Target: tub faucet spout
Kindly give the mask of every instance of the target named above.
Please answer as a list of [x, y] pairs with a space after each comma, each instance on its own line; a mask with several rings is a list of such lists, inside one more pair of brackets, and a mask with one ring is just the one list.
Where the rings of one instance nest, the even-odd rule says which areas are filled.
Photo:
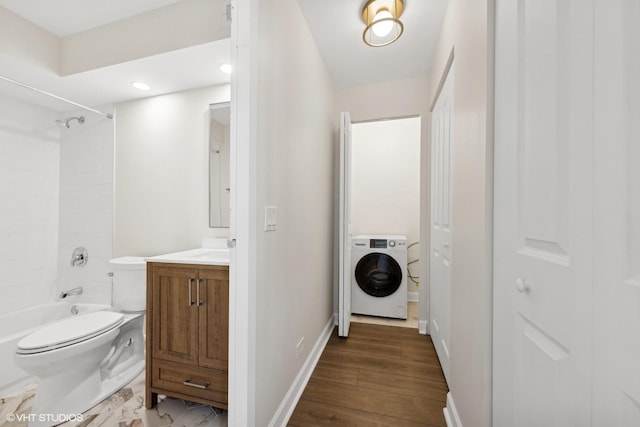
[[76, 295], [80, 295], [84, 292], [82, 287], [78, 287], [68, 290], [62, 291], [60, 295], [60, 299], [64, 299], [69, 296]]

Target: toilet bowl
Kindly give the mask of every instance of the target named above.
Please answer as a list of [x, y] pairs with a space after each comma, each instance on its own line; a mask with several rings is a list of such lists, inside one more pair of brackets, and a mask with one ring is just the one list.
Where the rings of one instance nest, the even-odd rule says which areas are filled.
[[127, 384], [144, 369], [144, 338], [142, 332], [144, 324], [144, 311], [146, 307], [146, 284], [145, 273], [146, 265], [142, 257], [124, 257], [110, 261], [113, 272], [113, 311], [100, 311], [69, 317], [42, 327], [19, 341], [14, 357], [17, 366], [40, 379], [33, 404], [30, 426], [47, 427], [59, 423], [57, 417], [52, 422], [50, 414], [65, 414], [70, 416], [84, 412]]

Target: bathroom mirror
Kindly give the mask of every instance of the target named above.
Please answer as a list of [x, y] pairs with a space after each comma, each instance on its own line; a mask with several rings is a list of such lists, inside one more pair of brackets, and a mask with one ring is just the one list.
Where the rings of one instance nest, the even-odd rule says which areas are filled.
[[222, 228], [229, 227], [230, 203], [230, 151], [229, 147], [230, 141], [230, 102], [210, 104], [209, 113], [210, 117], [209, 126], [209, 226], [212, 228]]

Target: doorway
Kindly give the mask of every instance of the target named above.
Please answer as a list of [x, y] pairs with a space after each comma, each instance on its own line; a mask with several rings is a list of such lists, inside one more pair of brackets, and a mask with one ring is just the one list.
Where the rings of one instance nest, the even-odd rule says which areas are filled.
[[[350, 173], [350, 233], [352, 245], [361, 245], [364, 249], [352, 247], [351, 256], [350, 286], [352, 294], [352, 310], [351, 321], [358, 322], [418, 328], [418, 311], [420, 223], [420, 138], [421, 126], [419, 117], [405, 117], [354, 123], [351, 128], [352, 138]], [[394, 283], [394, 292], [382, 292], [387, 282]], [[378, 278], [381, 291], [378, 295], [370, 290], [375, 285]]]

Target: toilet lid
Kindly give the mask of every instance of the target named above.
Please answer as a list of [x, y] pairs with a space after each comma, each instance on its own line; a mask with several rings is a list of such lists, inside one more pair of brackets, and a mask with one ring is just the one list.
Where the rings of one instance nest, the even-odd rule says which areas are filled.
[[106, 311], [99, 311], [81, 315], [73, 316], [48, 325], [43, 327], [21, 339], [18, 343], [17, 353], [26, 354], [37, 353], [51, 350], [74, 344], [94, 337], [104, 333], [120, 325], [123, 321], [124, 315], [121, 313]]

